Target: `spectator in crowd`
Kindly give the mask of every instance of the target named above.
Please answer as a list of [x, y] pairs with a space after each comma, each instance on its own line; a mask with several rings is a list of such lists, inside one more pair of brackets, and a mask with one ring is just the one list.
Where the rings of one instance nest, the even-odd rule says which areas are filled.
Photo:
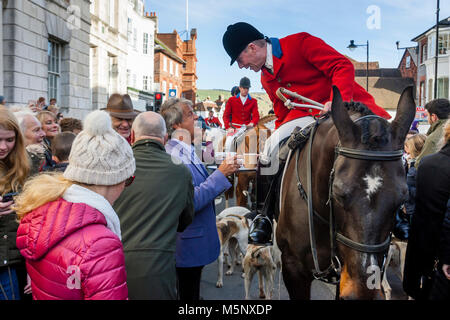
[[221, 128], [221, 124], [218, 118], [216, 117], [214, 117], [214, 111], [210, 110], [212, 111], [209, 111], [209, 117], [205, 119], [206, 123], [209, 127], [216, 127]]
[[6, 106], [4, 105], [6, 105], [6, 101], [5, 97], [0, 95], [0, 105]]
[[37, 101], [36, 102], [36, 107], [38, 110], [38, 112], [44, 110], [48, 109], [47, 108], [46, 102], [44, 97], [39, 97]]
[[38, 112], [42, 111], [42, 108], [37, 103], [37, 101], [33, 100], [29, 100], [28, 102], [28, 106], [27, 106], [35, 115]]
[[437, 260], [439, 260], [437, 272], [442, 273], [442, 262], [440, 258], [439, 245], [442, 226], [450, 194], [450, 143], [450, 124], [448, 121], [445, 130], [445, 145], [439, 152], [426, 156], [422, 160], [417, 170], [416, 189], [416, 207], [413, 215], [406, 254], [403, 283], [403, 287], [406, 293], [415, 299], [420, 300], [428, 299], [434, 295], [430, 293], [432, 286], [433, 280], [436, 276], [434, 269]]
[[132, 102], [130, 96], [127, 94], [121, 95], [117, 93], [112, 94], [108, 101], [107, 106], [104, 110], [110, 114], [112, 121], [113, 128], [123, 137], [131, 144], [131, 129], [133, 121], [138, 114], [133, 108]]
[[56, 105], [50, 105], [47, 107], [47, 111], [51, 112], [55, 114], [55, 116], [57, 116], [59, 109]]
[[439, 143], [443, 136], [443, 130], [444, 124], [449, 117], [450, 113], [450, 101], [447, 99], [440, 98], [442, 99], [436, 99], [429, 102], [425, 105], [426, 113], [430, 127], [427, 133], [427, 139], [421, 153], [416, 157], [415, 167], [417, 168], [420, 162], [423, 157], [430, 154], [435, 153], [440, 149]]
[[38, 119], [41, 123], [43, 131], [44, 129], [45, 135], [44, 142], [50, 149], [51, 143], [52, 141], [55, 136], [60, 133], [60, 128], [55, 114], [49, 111], [42, 111], [37, 114]]
[[43, 131], [45, 132], [45, 137], [43, 143], [45, 148], [46, 158], [46, 162], [42, 170], [45, 171], [50, 170], [57, 164], [53, 161], [51, 151], [51, 144], [55, 136], [60, 133], [60, 128], [56, 118], [55, 114], [49, 111], [41, 111], [36, 116], [41, 123]]
[[173, 161], [184, 163], [191, 171], [194, 187], [194, 200], [195, 216], [193, 221], [184, 231], [177, 234], [176, 249], [176, 266], [178, 281], [178, 291], [181, 301], [196, 301], [200, 299], [200, 284], [202, 268], [206, 265], [216, 260], [219, 254], [220, 248], [216, 224], [214, 199], [223, 192], [231, 187], [227, 177], [237, 171], [239, 167], [236, 156], [223, 162], [210, 176], [196, 154], [192, 142], [194, 138], [194, 123], [198, 118], [193, 111], [191, 101], [184, 99], [169, 99], [161, 106], [161, 114], [165, 120], [167, 129], [171, 138], [166, 145], [166, 150], [172, 157]]
[[60, 124], [61, 132], [71, 132], [75, 134], [76, 135], [81, 131], [83, 130], [82, 124], [81, 120], [74, 118], [65, 118], [61, 120], [59, 124]]
[[20, 220], [16, 242], [21, 254], [25, 257], [28, 271], [31, 279], [32, 294], [34, 299], [90, 300], [94, 299], [109, 300], [127, 299], [126, 274], [119, 219], [112, 206], [126, 185], [132, 182], [135, 169], [135, 162], [130, 145], [112, 129], [111, 120], [106, 112], [98, 110], [91, 113], [86, 117], [84, 130], [78, 135], [73, 143], [68, 166], [64, 173], [45, 173], [36, 176], [26, 182], [22, 193], [16, 198], [15, 209]]
[[233, 86], [230, 93], [231, 93], [232, 98], [233, 97], [239, 94], [240, 93], [239, 86]]
[[69, 163], [69, 157], [73, 142], [76, 136], [76, 135], [70, 132], [63, 132], [56, 135], [53, 141], [52, 146], [52, 151], [53, 159], [56, 164], [52, 169], [52, 171], [56, 171], [63, 172], [65, 171]]
[[426, 139], [426, 135], [417, 133], [415, 134], [408, 133], [405, 140], [404, 149], [407, 156], [406, 171], [407, 172], [406, 179], [408, 189], [408, 193], [404, 204], [398, 211], [396, 217], [396, 221], [394, 229], [394, 235], [401, 240], [408, 240], [409, 234], [411, 219], [415, 209], [416, 185], [416, 169], [414, 165], [416, 157], [420, 154]]
[[176, 284], [175, 253], [176, 233], [181, 232], [191, 223], [194, 216], [194, 199], [191, 173], [186, 167], [174, 164], [164, 148], [167, 138], [166, 126], [163, 118], [157, 113], [149, 111], [138, 115], [132, 125], [132, 147], [136, 163], [135, 179], [132, 185], [124, 191], [115, 203], [114, 208], [120, 217], [127, 273], [127, 282], [130, 299], [144, 300], [173, 300], [177, 299]]
[[13, 211], [12, 206], [14, 202], [13, 198], [5, 198], [6, 194], [13, 192], [20, 192], [29, 172], [29, 164], [23, 137], [16, 118], [9, 110], [4, 107], [0, 107], [0, 217], [0, 300], [19, 300], [26, 282], [26, 274], [24, 261], [16, 246], [15, 239], [18, 226], [16, 213]]
[[443, 267], [437, 269], [435, 273], [435, 278], [432, 287], [430, 297], [431, 300], [443, 300], [450, 301], [450, 198], [447, 203], [447, 207], [444, 220], [441, 231], [439, 263]]
[[51, 98], [49, 102], [49, 106], [57, 106], [57, 102], [56, 98]]
[[27, 152], [31, 160], [31, 168], [30, 175], [34, 175], [41, 171], [44, 166], [51, 161], [51, 153], [44, 147], [44, 143], [45, 133], [42, 129], [42, 126], [39, 120], [36, 118], [31, 110], [26, 109], [24, 110], [19, 110], [13, 113], [18, 120], [19, 125], [24, 138], [24, 143], [26, 147]]
[[[445, 213], [440, 236], [438, 259], [438, 265], [435, 271], [433, 282], [430, 295], [430, 300], [443, 300], [450, 301], [450, 197], [447, 202]], [[450, 120], [448, 120], [444, 128], [444, 141], [448, 150], [450, 143]], [[450, 156], [450, 151], [446, 153]], [[447, 163], [449, 163], [447, 158]]]

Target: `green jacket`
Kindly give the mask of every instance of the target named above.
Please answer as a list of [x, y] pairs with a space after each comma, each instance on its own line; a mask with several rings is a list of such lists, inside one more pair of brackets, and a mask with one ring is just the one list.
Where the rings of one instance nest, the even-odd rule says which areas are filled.
[[176, 233], [182, 231], [192, 222], [194, 215], [194, 191], [191, 173], [186, 166], [173, 163], [170, 155], [166, 153], [163, 144], [151, 139], [137, 141], [132, 147], [136, 163], [135, 179], [131, 185], [126, 188], [114, 204], [114, 208], [120, 218], [122, 238], [124, 248], [128, 290], [130, 299], [176, 299], [176, 278], [175, 261]]
[[427, 133], [427, 137], [424, 145], [420, 154], [416, 157], [415, 167], [418, 168], [420, 162], [423, 157], [437, 152], [439, 151], [440, 141], [444, 134], [444, 125], [447, 119], [440, 119], [432, 124], [429, 129]]

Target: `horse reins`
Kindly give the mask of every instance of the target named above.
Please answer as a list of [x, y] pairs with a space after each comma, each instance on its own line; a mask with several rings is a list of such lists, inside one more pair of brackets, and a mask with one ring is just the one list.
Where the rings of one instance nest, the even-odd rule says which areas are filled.
[[[332, 187], [334, 179], [335, 165], [337, 157], [340, 156], [361, 160], [378, 161], [392, 161], [400, 159], [403, 154], [403, 150], [385, 151], [376, 151], [346, 148], [341, 146], [339, 142], [335, 149], [335, 157], [333, 165], [329, 178], [329, 197], [327, 203], [330, 208], [329, 221], [326, 221], [313, 210], [312, 187], [312, 178], [311, 159], [312, 145], [315, 133], [322, 117], [317, 120], [312, 129], [308, 144], [307, 155], [307, 192], [305, 193], [301, 183], [298, 171], [299, 149], [296, 153], [296, 167], [297, 185], [301, 196], [307, 201], [308, 207], [308, 213], [310, 240], [312, 256], [313, 256], [314, 268], [313, 274], [315, 279], [321, 280], [327, 282], [331, 272], [335, 271], [337, 275], [340, 275], [341, 265], [336, 253], [336, 249], [335, 242], [337, 241], [350, 248], [357, 251], [367, 253], [378, 253], [385, 252], [389, 247], [391, 240], [391, 234], [389, 234], [386, 240], [378, 244], [364, 244], [354, 241], [335, 230], [335, 224], [334, 220]], [[319, 265], [314, 227], [314, 216], [329, 224], [329, 228], [331, 255], [331, 263], [327, 270], [321, 271]], [[354, 122], [364, 119], [379, 118], [384, 119], [376, 115], [369, 115], [358, 118]], [[382, 272], [383, 277], [385, 267], [383, 261]]]

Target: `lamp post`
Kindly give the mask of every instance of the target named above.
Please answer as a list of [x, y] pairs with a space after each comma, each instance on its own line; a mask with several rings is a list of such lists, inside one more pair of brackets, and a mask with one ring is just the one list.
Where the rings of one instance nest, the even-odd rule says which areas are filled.
[[367, 54], [366, 71], [366, 90], [368, 93], [369, 89], [368, 91], [369, 78], [368, 80], [369, 74], [369, 43], [368, 39], [366, 44], [356, 44], [355, 45], [354, 40], [350, 40], [350, 44], [346, 47], [350, 50], [353, 51], [358, 47], [363, 47], [365, 46], [367, 50]]

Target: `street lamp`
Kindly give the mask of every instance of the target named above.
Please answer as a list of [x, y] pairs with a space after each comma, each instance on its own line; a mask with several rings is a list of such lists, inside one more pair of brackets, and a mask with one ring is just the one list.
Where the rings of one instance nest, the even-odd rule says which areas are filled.
[[369, 91], [368, 89], [369, 79], [368, 81], [369, 73], [369, 43], [368, 39], [366, 44], [356, 44], [355, 45], [354, 40], [350, 40], [350, 44], [347, 47], [350, 51], [354, 51], [357, 47], [361, 47], [365, 46], [367, 49], [367, 54], [366, 73], [366, 89], [367, 93]]

